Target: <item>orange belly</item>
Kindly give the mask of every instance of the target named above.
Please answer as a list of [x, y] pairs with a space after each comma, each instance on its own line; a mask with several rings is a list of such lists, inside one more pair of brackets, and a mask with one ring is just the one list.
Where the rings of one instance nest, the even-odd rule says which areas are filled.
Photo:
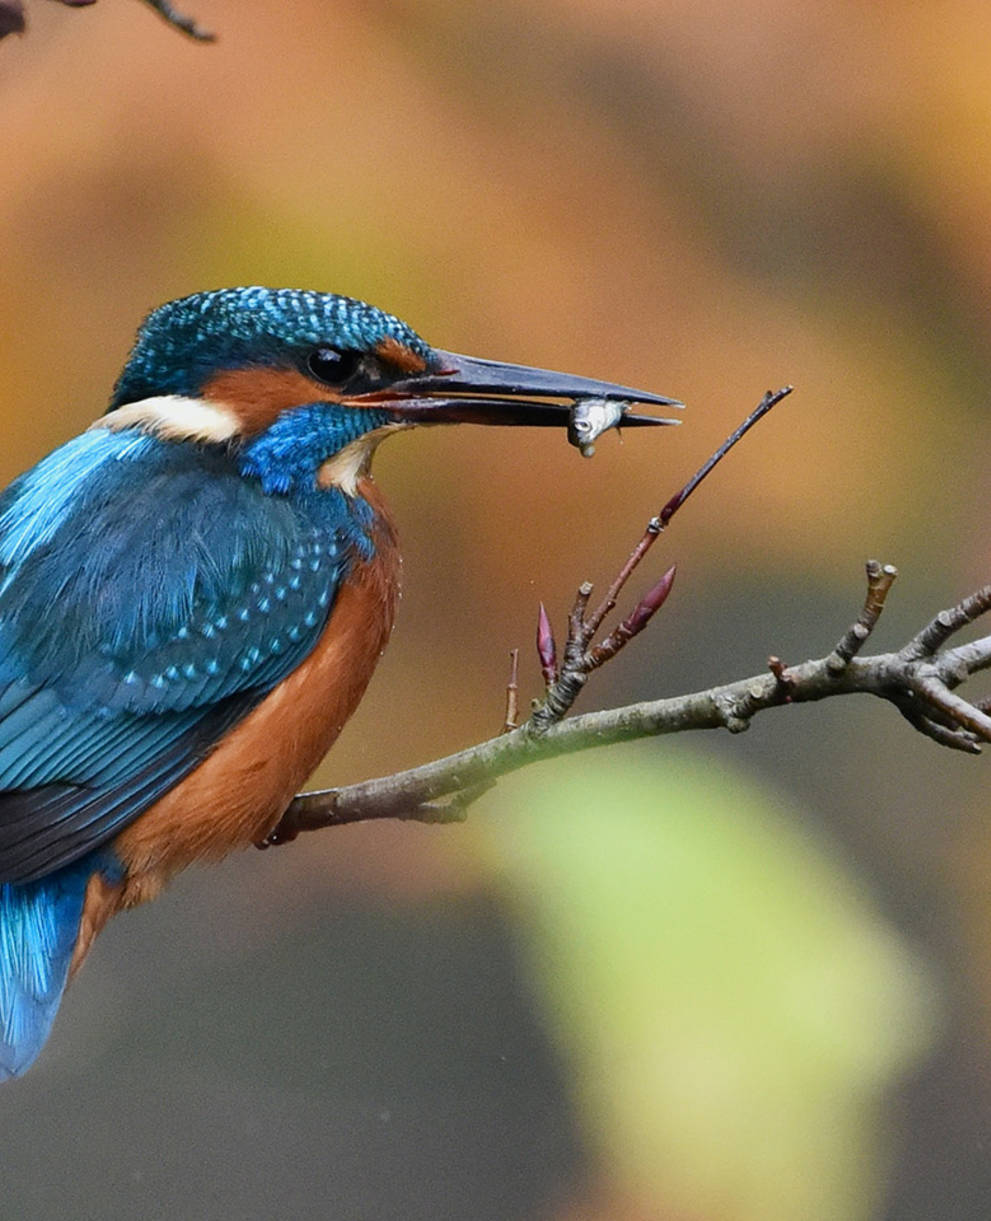
[[326, 628], [311, 655], [228, 734], [201, 765], [118, 836], [113, 847], [125, 871], [124, 882], [114, 887], [95, 876], [88, 892], [74, 964], [77, 968], [96, 933], [114, 912], [152, 898], [174, 874], [197, 859], [218, 859], [233, 850], [259, 841], [274, 827], [297, 791], [323, 758], [360, 700], [391, 632], [398, 590], [399, 559], [395, 533], [372, 483], [363, 479], [360, 491], [378, 511], [374, 558], [354, 569], [338, 595]]

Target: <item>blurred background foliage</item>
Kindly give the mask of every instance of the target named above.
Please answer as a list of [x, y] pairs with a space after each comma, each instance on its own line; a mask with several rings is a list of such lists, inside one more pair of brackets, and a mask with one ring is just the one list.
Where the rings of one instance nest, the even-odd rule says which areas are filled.
[[[317, 778], [330, 784], [395, 770], [485, 737], [499, 725], [508, 647], [524, 644], [531, 691], [540, 677], [528, 652], [538, 597], [561, 617], [579, 579], [607, 580], [647, 518], [771, 384], [799, 388], [680, 517], [656, 569], [677, 558], [680, 580], [658, 623], [594, 683], [586, 708], [692, 689], [828, 650], [857, 609], [868, 554], [902, 567], [877, 643], [889, 647], [987, 575], [986, 469], [991, 318], [991, 128], [987, 87], [991, 10], [982, 4], [781, 0], [195, 0], [195, 15], [222, 36], [214, 47], [190, 44], [129, 0], [72, 10], [34, 0], [27, 35], [0, 45], [3, 120], [0, 393], [4, 482], [100, 413], [139, 319], [157, 302], [206, 287], [262, 282], [348, 292], [397, 312], [442, 347], [645, 385], [689, 402], [684, 429], [604, 440], [589, 464], [557, 436], [430, 429], [385, 446], [376, 469], [404, 532], [406, 594], [394, 640], [364, 704]], [[985, 1220], [991, 1211], [991, 916], [986, 763], [940, 752], [880, 706], [841, 701], [765, 715], [741, 738], [710, 734], [542, 765], [499, 786], [462, 829], [382, 826], [331, 831], [183, 877], [165, 899], [114, 924], [74, 987], [42, 1063], [0, 1102], [1, 1212], [12, 1217], [539, 1219], [570, 1221]]]

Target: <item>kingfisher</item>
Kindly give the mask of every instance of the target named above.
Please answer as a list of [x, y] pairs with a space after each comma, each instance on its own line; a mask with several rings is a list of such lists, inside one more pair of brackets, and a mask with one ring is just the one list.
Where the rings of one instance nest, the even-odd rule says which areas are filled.
[[[48, 1038], [65, 987], [111, 915], [152, 898], [183, 867], [264, 840], [356, 708], [391, 632], [398, 593], [400, 560], [395, 527], [369, 471], [374, 450], [384, 438], [419, 424], [466, 422], [491, 425], [568, 426], [569, 404], [586, 399], [680, 407], [675, 399], [592, 379], [462, 356], [431, 346], [399, 318], [354, 298], [310, 291], [248, 287], [201, 292], [160, 306], [145, 319], [103, 415], [0, 493], [0, 1081], [22, 1074]], [[627, 423], [667, 423], [661, 416], [627, 416]]]

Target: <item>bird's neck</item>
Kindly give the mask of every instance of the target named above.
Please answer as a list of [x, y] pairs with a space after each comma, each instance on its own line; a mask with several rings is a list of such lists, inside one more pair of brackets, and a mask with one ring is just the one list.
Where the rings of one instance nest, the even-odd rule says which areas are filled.
[[323, 404], [301, 406], [284, 412], [263, 432], [245, 441], [239, 450], [238, 461], [242, 475], [258, 479], [266, 494], [283, 494], [300, 491], [337, 489], [349, 496], [356, 496], [358, 481], [367, 473], [372, 453], [382, 437], [392, 430], [390, 417], [385, 411], [370, 409], [358, 413]]

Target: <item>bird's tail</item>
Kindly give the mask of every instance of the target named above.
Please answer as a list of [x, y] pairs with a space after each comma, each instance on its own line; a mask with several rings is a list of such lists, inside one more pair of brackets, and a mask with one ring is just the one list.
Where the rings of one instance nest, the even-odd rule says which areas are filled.
[[93, 868], [80, 862], [39, 880], [23, 884], [0, 884], [0, 1082], [21, 1074], [30, 1066], [46, 1042], [66, 985], [69, 968], [80, 925], [87, 884]]

